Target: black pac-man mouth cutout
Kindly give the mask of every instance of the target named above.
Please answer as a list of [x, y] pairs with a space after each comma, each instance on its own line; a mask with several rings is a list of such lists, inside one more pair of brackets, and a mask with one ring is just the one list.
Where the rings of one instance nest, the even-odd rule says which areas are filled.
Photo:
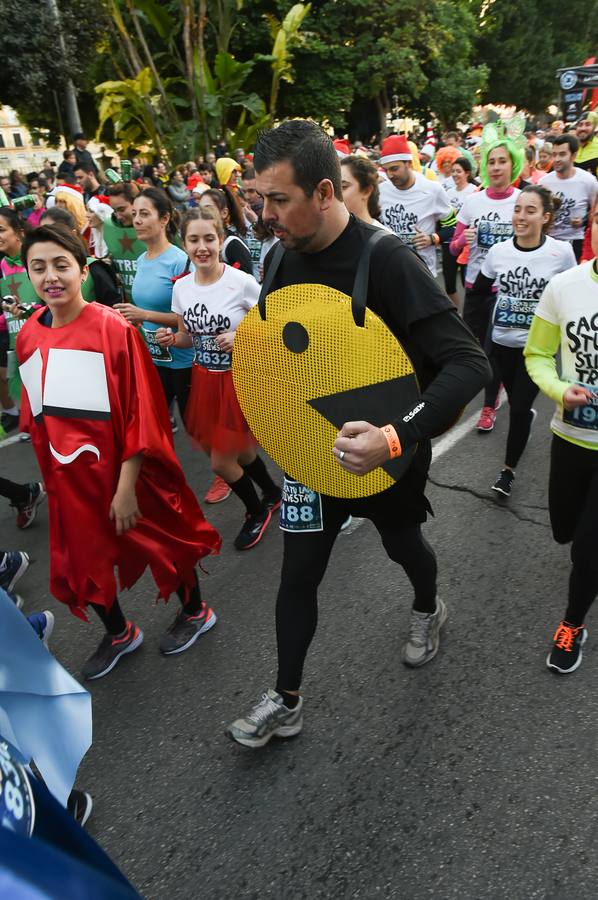
[[[328, 421], [339, 429], [348, 421], [366, 421], [379, 427], [387, 425], [389, 417], [389, 410], [399, 410], [407, 408], [419, 396], [416, 378], [413, 374], [320, 397], [307, 399], [307, 403]], [[415, 450], [415, 446], [399, 457], [380, 466], [394, 479], [398, 480], [409, 465]]]

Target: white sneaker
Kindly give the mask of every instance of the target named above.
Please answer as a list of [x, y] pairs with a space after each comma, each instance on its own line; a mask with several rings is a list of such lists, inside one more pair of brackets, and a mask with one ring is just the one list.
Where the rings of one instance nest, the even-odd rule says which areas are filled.
[[274, 736], [282, 738], [292, 737], [300, 733], [303, 724], [302, 715], [303, 700], [300, 696], [298, 704], [293, 710], [284, 706], [283, 697], [273, 689], [268, 689], [259, 702], [253, 706], [246, 716], [235, 721], [227, 728], [225, 733], [238, 743], [251, 748], [264, 746]]
[[409, 667], [420, 667], [435, 657], [440, 647], [440, 630], [448, 616], [447, 607], [441, 599], [437, 597], [437, 611], [433, 614], [425, 614], [415, 610], [411, 610], [411, 616], [408, 639], [402, 650], [402, 662]]

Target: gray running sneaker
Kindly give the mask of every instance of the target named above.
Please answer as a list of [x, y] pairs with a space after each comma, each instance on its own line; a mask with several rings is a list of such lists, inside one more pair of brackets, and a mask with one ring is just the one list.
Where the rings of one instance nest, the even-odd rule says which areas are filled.
[[433, 614], [424, 614], [415, 610], [411, 610], [411, 617], [409, 629], [409, 637], [402, 650], [402, 660], [405, 665], [412, 667], [420, 667], [435, 657], [439, 649], [440, 643], [440, 630], [448, 616], [447, 607], [441, 599], [437, 597], [437, 611]]
[[247, 715], [235, 721], [227, 728], [225, 733], [234, 740], [243, 745], [251, 748], [264, 746], [273, 736], [284, 738], [295, 736], [300, 733], [303, 724], [302, 713], [303, 701], [301, 697], [295, 709], [290, 710], [284, 706], [282, 696], [272, 689], [268, 689], [259, 702], [253, 706]]

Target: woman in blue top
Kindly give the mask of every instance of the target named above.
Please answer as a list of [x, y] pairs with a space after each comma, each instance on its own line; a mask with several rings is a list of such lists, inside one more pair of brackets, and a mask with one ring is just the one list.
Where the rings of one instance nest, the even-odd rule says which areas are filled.
[[175, 397], [184, 420], [191, 384], [191, 374], [194, 355], [193, 349], [163, 348], [156, 342], [155, 331], [161, 326], [177, 328], [177, 317], [171, 310], [173, 285], [177, 278], [187, 271], [188, 263], [187, 254], [172, 243], [176, 235], [175, 213], [170, 199], [162, 189], [150, 187], [143, 191], [134, 201], [133, 225], [139, 239], [146, 243], [148, 249], [138, 259], [136, 272], [132, 287], [133, 304], [123, 303], [114, 305], [130, 323], [140, 326], [159, 374], [169, 408]]

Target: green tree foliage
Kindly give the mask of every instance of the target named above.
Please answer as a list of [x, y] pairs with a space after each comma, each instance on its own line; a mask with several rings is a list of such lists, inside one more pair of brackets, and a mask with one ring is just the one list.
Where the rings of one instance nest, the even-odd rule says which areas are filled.
[[93, 132], [97, 121], [95, 98], [88, 102], [94, 86], [90, 72], [97, 42], [108, 32], [109, 23], [98, 0], [60, 0], [59, 6], [67, 52], [66, 61], [62, 58], [53, 21], [43, 0], [0, 0], [0, 31], [2, 35], [2, 65], [0, 69], [0, 102], [15, 108], [24, 124], [35, 134], [41, 129], [48, 129], [51, 143], [57, 143], [60, 137], [60, 121], [57, 104], [62, 118], [62, 90], [67, 77], [71, 77], [80, 95], [80, 105], [84, 126]]
[[490, 69], [484, 99], [489, 102], [513, 104], [539, 114], [551, 103], [559, 101], [559, 89], [555, 74], [557, 68], [583, 64], [586, 58], [595, 55], [598, 49], [598, 5], [595, 0], [579, 0], [568, 4], [558, 0], [519, 0], [518, 4], [510, 0], [490, 0], [481, 4], [479, 36], [477, 43], [477, 60], [486, 63]]

